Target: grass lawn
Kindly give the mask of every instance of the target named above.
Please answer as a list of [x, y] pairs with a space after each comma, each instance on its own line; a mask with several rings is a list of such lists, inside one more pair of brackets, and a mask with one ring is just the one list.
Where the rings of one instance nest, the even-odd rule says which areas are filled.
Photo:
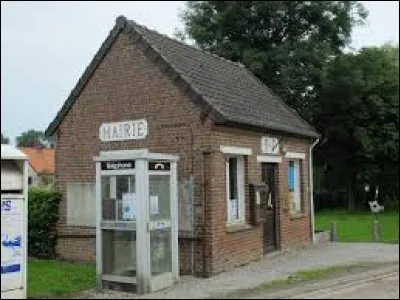
[[33, 298], [50, 298], [86, 290], [95, 286], [95, 264], [90, 264], [74, 263], [50, 260], [40, 260], [30, 258], [28, 261], [28, 297]]
[[[336, 211], [317, 211], [315, 214], [315, 224], [316, 230], [329, 230], [331, 226], [331, 222], [335, 221], [337, 224], [337, 233], [339, 242], [372, 242], [372, 223], [374, 218], [370, 212], [361, 212], [349, 213], [346, 211]], [[380, 225], [381, 237], [381, 241], [387, 243], [398, 243], [399, 219], [399, 211], [387, 211], [379, 213], [378, 218]]]

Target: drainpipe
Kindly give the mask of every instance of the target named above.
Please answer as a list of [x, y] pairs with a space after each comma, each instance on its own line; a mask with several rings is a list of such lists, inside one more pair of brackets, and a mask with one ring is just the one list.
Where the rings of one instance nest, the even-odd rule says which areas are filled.
[[318, 144], [319, 140], [319, 138], [318, 137], [310, 147], [309, 150], [309, 184], [310, 204], [310, 209], [311, 221], [310, 219], [311, 225], [311, 233], [312, 241], [314, 244], [315, 240], [315, 233], [314, 210], [313, 190], [313, 170], [312, 155], [312, 151], [314, 147]]

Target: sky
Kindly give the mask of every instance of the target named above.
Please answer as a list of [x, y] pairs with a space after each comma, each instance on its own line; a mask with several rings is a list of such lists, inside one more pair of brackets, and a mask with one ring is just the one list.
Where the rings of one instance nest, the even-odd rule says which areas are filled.
[[[122, 15], [159, 32], [172, 37], [176, 29], [183, 29], [179, 14], [184, 8], [184, 1], [103, 1], [99, 2], [71, 1], [50, 2], [46, 1], [1, 1], [1, 131], [14, 144], [15, 138], [23, 132], [32, 129], [44, 131], [60, 109], [100, 46], [114, 25], [117, 16]], [[399, 1], [362, 1], [370, 13], [365, 26], [354, 29], [352, 37], [352, 46], [356, 49], [365, 46], [381, 45], [388, 42], [399, 43]]]

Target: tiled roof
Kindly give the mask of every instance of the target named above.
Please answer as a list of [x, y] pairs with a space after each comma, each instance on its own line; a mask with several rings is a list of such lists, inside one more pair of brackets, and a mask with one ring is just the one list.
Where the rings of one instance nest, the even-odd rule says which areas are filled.
[[25, 147], [20, 147], [19, 150], [26, 154], [29, 158], [29, 162], [32, 167], [35, 171], [36, 173], [40, 173], [44, 172], [49, 173], [54, 173], [54, 149], [45, 148]]
[[175, 40], [139, 25], [133, 21], [129, 21], [122, 17], [118, 17], [116, 25], [89, 66], [59, 113], [46, 131], [50, 136], [55, 130], [83, 88], [86, 82], [108, 50], [121, 29], [125, 29], [133, 35], [133, 42], [140, 40], [175, 72], [178, 77], [189, 85], [192, 91], [198, 95], [203, 106], [215, 116], [214, 121], [221, 124], [246, 125], [260, 128], [312, 137], [318, 137], [316, 130], [306, 122], [292, 109], [288, 106], [265, 85], [243, 66]]

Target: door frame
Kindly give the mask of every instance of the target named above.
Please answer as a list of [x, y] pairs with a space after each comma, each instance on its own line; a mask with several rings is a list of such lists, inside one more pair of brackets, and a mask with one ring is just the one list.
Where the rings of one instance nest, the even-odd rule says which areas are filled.
[[[279, 196], [279, 191], [278, 176], [279, 164], [276, 162], [261, 162], [261, 182], [266, 182], [263, 180], [264, 172], [264, 168], [268, 165], [272, 166], [273, 172], [273, 179], [272, 179], [274, 186], [274, 195], [275, 201], [273, 207], [273, 211], [274, 233], [274, 239], [275, 245], [274, 249], [268, 251], [265, 246], [266, 240], [265, 231], [263, 227], [263, 255], [279, 250], [280, 248], [280, 242], [281, 238], [280, 231], [280, 224], [279, 213], [280, 209]], [[266, 226], [266, 220], [262, 226]]]

